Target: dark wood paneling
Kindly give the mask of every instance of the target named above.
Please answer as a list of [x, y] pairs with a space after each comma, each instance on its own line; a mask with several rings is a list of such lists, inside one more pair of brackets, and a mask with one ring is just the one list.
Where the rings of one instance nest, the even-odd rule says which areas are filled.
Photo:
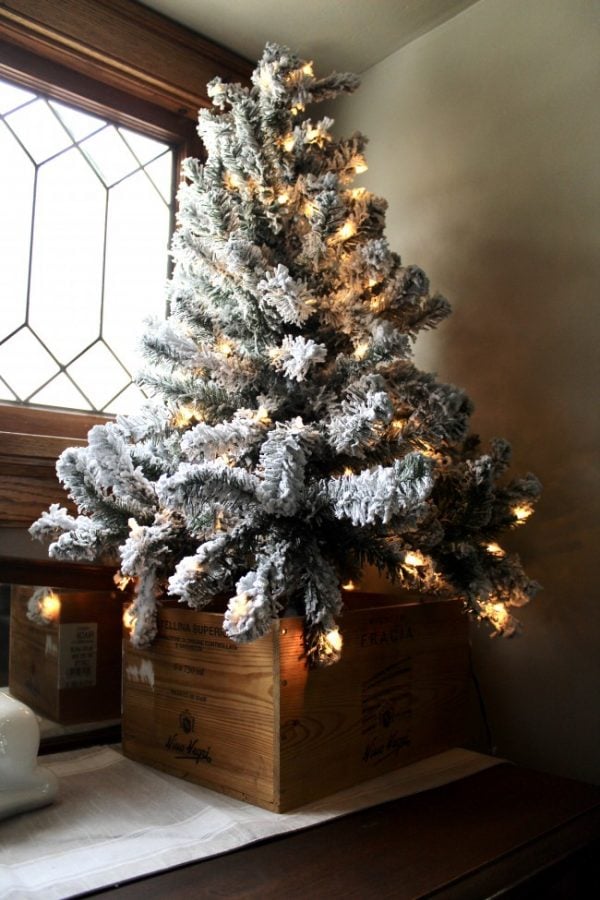
[[229, 80], [245, 79], [250, 75], [251, 65], [236, 55], [132, 0], [63, 0], [56, 2], [33, 0], [4, 0], [0, 6], [0, 37], [40, 56], [185, 117], [195, 119], [198, 108], [209, 104], [205, 84], [217, 75]]

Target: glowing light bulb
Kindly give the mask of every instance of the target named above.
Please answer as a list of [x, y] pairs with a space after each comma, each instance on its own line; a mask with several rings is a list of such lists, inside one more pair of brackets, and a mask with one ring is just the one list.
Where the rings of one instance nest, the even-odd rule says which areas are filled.
[[486, 546], [487, 552], [494, 557], [501, 558], [505, 557], [506, 553], [500, 546], [498, 543], [492, 542]]
[[366, 342], [362, 342], [357, 345], [353, 353], [354, 358], [358, 360], [364, 359], [367, 354], [369, 350], [369, 344]]
[[404, 565], [411, 567], [422, 567], [426, 565], [426, 560], [424, 556], [418, 551], [409, 551], [405, 553], [404, 561]]
[[278, 204], [283, 205], [287, 204], [290, 200], [290, 196], [288, 192], [284, 191], [278, 195], [277, 200]]
[[327, 632], [324, 639], [334, 653], [338, 654], [341, 652], [343, 644], [343, 640], [339, 629], [335, 628]]
[[174, 427], [184, 427], [189, 424], [192, 419], [200, 420], [200, 416], [197, 410], [193, 406], [185, 406], [180, 407], [173, 421]]
[[356, 586], [352, 580], [349, 580], [349, 581], [341, 586], [343, 590], [350, 591], [354, 591], [356, 588]]
[[290, 134], [284, 136], [281, 142], [283, 147], [286, 152], [291, 152], [294, 148], [296, 140], [294, 135], [290, 133]]
[[525, 504], [521, 504], [516, 506], [512, 508], [512, 513], [519, 524], [527, 520], [533, 513], [533, 509], [529, 505]]
[[490, 601], [482, 605], [482, 615], [487, 618], [498, 631], [508, 630], [507, 627], [510, 623], [511, 617], [504, 604], [497, 602], [495, 603]]
[[119, 590], [124, 591], [133, 579], [129, 576], [125, 576], [118, 570], [113, 577], [113, 581]]
[[350, 467], [345, 467], [344, 470], [343, 474], [346, 476], [350, 476], [354, 474], [354, 470]]
[[49, 622], [57, 619], [60, 613], [61, 605], [60, 598], [52, 591], [50, 591], [41, 598], [39, 606], [39, 611], [42, 618]]
[[355, 235], [357, 230], [355, 222], [351, 220], [347, 220], [337, 233], [337, 238], [340, 240], [346, 240], [350, 238]]
[[133, 631], [137, 620], [133, 612], [134, 607], [132, 603], [127, 607], [126, 607], [123, 613], [122, 620], [124, 626], [129, 632]]
[[362, 174], [368, 170], [368, 166], [364, 157], [360, 156], [356, 160], [353, 165], [354, 171], [355, 169], [356, 174]]
[[351, 190], [351, 195], [352, 199], [357, 200], [363, 199], [367, 193], [366, 189], [363, 187], [359, 187]]
[[402, 431], [406, 424], [406, 419], [396, 419], [391, 422], [391, 427], [396, 431]]
[[300, 103], [297, 103], [297, 104], [291, 107], [291, 115], [296, 116], [305, 109], [304, 104]]
[[308, 200], [304, 205], [302, 211], [306, 217], [310, 218], [315, 211], [315, 205]]
[[227, 357], [231, 354], [232, 350], [232, 345], [228, 342], [224, 340], [219, 340], [215, 346], [215, 350], [223, 356]]
[[255, 421], [261, 424], [266, 425], [271, 424], [271, 420], [268, 409], [264, 406], [260, 406], [257, 410], [253, 417]]
[[312, 62], [308, 62], [303, 66], [301, 71], [305, 76], [310, 77], [314, 76], [313, 64]]
[[240, 188], [243, 184], [242, 179], [237, 175], [233, 173], [227, 172], [224, 177], [224, 181], [226, 186], [229, 190], [236, 188]]

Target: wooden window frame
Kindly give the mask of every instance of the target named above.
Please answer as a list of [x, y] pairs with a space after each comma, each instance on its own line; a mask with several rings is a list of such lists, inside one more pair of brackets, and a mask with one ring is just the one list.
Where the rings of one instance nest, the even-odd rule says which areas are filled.
[[[133, 0], [2, 0], [0, 7], [0, 76], [28, 87], [171, 144], [175, 148], [177, 165], [187, 156], [202, 156], [203, 150], [196, 131], [197, 109], [210, 105], [205, 86], [215, 75], [229, 81], [248, 81], [251, 63]], [[66, 498], [55, 479], [54, 468], [56, 457], [65, 447], [84, 443], [89, 428], [112, 417], [0, 402], [0, 527], [26, 527], [52, 502], [65, 503]]]

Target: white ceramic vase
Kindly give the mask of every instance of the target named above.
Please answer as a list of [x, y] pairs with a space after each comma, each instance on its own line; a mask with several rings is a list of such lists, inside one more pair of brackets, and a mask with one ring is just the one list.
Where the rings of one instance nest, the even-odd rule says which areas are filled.
[[40, 736], [38, 721], [33, 711], [4, 692], [0, 691], [0, 820], [53, 802], [59, 786], [55, 775], [47, 769], [37, 765], [37, 758]]

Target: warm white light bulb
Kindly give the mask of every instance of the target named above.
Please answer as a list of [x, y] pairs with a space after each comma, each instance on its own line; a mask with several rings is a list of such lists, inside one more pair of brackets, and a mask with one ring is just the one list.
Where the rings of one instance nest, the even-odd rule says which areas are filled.
[[40, 613], [43, 618], [49, 622], [55, 620], [60, 615], [61, 603], [60, 599], [52, 590], [50, 592], [44, 595], [40, 602]]
[[487, 552], [491, 555], [498, 558], [503, 558], [506, 554], [505, 552], [499, 544], [495, 542], [487, 544], [486, 548]]
[[516, 519], [518, 523], [523, 522], [529, 518], [533, 514], [533, 509], [529, 505], [525, 504], [521, 504], [516, 506], [512, 510], [512, 514]]
[[264, 406], [260, 406], [257, 410], [253, 417], [254, 417], [255, 421], [261, 424], [266, 425], [271, 424], [271, 420], [268, 409]]
[[409, 551], [405, 554], [404, 561], [404, 565], [412, 567], [421, 567], [426, 564], [426, 560], [424, 556], [418, 551]]
[[367, 354], [369, 350], [369, 344], [366, 342], [362, 342], [357, 345], [353, 353], [354, 358], [358, 360], [362, 360]]
[[122, 619], [124, 627], [129, 631], [133, 631], [136, 622], [136, 618], [133, 613], [133, 604], [126, 607], [123, 613]]
[[490, 601], [484, 604], [482, 613], [492, 624], [498, 631], [503, 631], [509, 623], [511, 618], [509, 613], [503, 603], [496, 602], [496, 603]]
[[337, 628], [332, 629], [326, 633], [325, 638], [326, 642], [334, 653], [340, 653], [342, 649], [343, 641], [341, 634]]
[[347, 220], [337, 233], [338, 238], [341, 240], [346, 240], [350, 238], [355, 235], [357, 230], [356, 225], [353, 220]]

